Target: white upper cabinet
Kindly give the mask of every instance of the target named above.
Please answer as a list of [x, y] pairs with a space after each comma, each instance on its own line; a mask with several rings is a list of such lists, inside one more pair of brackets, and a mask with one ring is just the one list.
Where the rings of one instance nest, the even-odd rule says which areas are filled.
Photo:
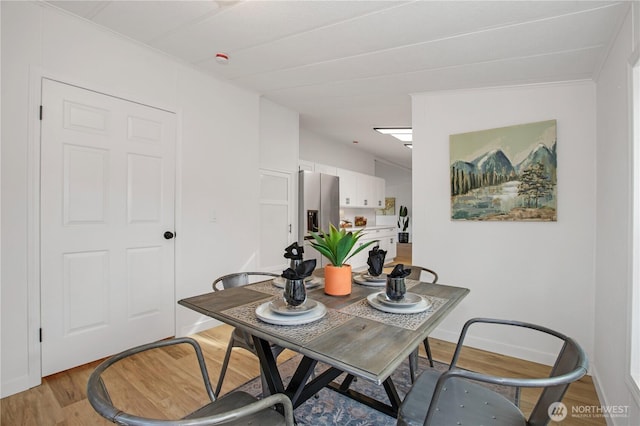
[[303, 160], [299, 160], [298, 165], [299, 163], [299, 170], [304, 171], [311, 171], [311, 172], [315, 171], [315, 164], [312, 162], [307, 161]]
[[386, 184], [384, 179], [377, 177], [373, 177], [374, 186], [373, 203], [373, 207], [378, 208], [385, 208], [385, 198]]
[[362, 174], [358, 174], [357, 179], [357, 202], [359, 207], [374, 207], [373, 199], [374, 193], [374, 189], [373, 176], [366, 175]]
[[385, 183], [384, 179], [348, 170], [337, 168], [337, 174], [340, 178], [340, 207], [367, 208], [383, 208], [385, 195]]
[[315, 172], [317, 172], [334, 176], [337, 176], [337, 168], [333, 166], [330, 166], [322, 164], [316, 163], [315, 166]]
[[304, 160], [299, 160], [299, 169], [321, 173], [340, 177], [340, 207], [363, 208], [384, 208], [385, 204], [385, 179], [349, 170], [327, 165]]
[[318, 163], [316, 163], [309, 161], [300, 159], [298, 162], [299, 170], [308, 171], [326, 174], [334, 176], [338, 176], [337, 169], [336, 167]]
[[341, 169], [337, 169], [337, 174], [339, 178], [340, 200], [340, 207], [359, 207], [357, 195], [357, 189], [358, 173], [349, 170]]

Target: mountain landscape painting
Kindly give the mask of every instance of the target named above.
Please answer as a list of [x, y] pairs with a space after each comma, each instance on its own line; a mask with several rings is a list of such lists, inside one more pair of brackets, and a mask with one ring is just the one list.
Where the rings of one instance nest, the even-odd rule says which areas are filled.
[[544, 121], [454, 135], [450, 135], [450, 175], [452, 220], [493, 221], [557, 221], [557, 160], [556, 156], [557, 134], [557, 120]]

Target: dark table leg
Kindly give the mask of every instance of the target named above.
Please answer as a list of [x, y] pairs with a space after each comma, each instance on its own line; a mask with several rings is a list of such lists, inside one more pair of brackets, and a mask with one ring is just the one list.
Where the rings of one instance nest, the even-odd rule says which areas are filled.
[[340, 386], [341, 391], [345, 391], [349, 389], [352, 382], [354, 381], [355, 377], [354, 375], [348, 374]]
[[383, 383], [384, 387], [391, 404], [387, 404], [348, 388], [355, 377], [349, 374], [340, 385], [332, 381], [344, 372], [332, 367], [322, 373], [307, 383], [318, 361], [304, 356], [285, 390], [275, 359], [271, 350], [269, 342], [253, 336], [255, 346], [270, 393], [285, 393], [292, 401], [294, 408], [298, 407], [324, 387], [327, 387], [337, 392], [393, 417], [397, 417], [401, 401], [394, 384], [389, 376]]
[[393, 409], [395, 413], [394, 417], [396, 417], [402, 402], [392, 381], [390, 376], [383, 383], [385, 389], [390, 402]]
[[271, 350], [270, 343], [255, 336], [252, 336], [254, 341], [254, 345], [261, 364], [263, 374], [265, 375], [266, 382], [269, 388], [270, 394], [280, 393], [284, 393], [284, 386], [278, 370], [276, 361]]
[[333, 382], [328, 384], [327, 387], [343, 395], [388, 415], [392, 417], [397, 418], [398, 413], [401, 402], [394, 384], [389, 376], [383, 383], [384, 387], [389, 399], [390, 404], [387, 404], [351, 389], [349, 389], [347, 383], [351, 383], [353, 376], [348, 375], [346, 379], [340, 384]]
[[343, 372], [334, 368], [330, 368], [307, 383], [317, 363], [317, 361], [306, 356], [300, 362], [286, 389], [285, 388], [269, 343], [253, 335], [254, 343], [270, 393], [285, 393], [292, 401], [292, 405], [296, 408], [314, 395]]
[[297, 401], [298, 401], [303, 390], [317, 363], [317, 361], [305, 356], [300, 362], [287, 387], [286, 392], [290, 397], [295, 407]]

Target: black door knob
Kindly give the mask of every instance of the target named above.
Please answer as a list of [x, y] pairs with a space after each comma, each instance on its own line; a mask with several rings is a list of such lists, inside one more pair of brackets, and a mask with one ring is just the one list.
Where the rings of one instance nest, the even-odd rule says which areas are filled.
[[174, 233], [173, 233], [169, 231], [168, 231], [164, 233], [164, 238], [168, 240], [174, 238]]

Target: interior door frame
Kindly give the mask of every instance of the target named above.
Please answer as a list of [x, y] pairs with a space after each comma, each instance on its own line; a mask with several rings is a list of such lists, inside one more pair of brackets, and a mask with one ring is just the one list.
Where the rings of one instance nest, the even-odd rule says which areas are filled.
[[[40, 105], [42, 105], [43, 87], [42, 81], [45, 79], [95, 92], [176, 114], [175, 161], [174, 228], [177, 235], [181, 230], [180, 192], [182, 171], [181, 152], [181, 114], [172, 107], [155, 105], [135, 97], [129, 93], [120, 93], [117, 88], [90, 81], [83, 81], [74, 76], [63, 75], [35, 66], [29, 66], [28, 108], [27, 165], [27, 278], [28, 374], [26, 388], [38, 386], [42, 381], [40, 330], [41, 326], [41, 304], [40, 257], [41, 247], [40, 224], [41, 215], [40, 196], [41, 127], [40, 114]], [[174, 244], [174, 290], [179, 266], [179, 241], [177, 238]], [[174, 321], [174, 334], [176, 326]]]
[[[259, 174], [268, 174], [274, 176], [286, 176], [288, 181], [287, 190], [287, 196], [289, 201], [288, 206], [288, 213], [290, 226], [291, 228], [288, 237], [288, 244], [292, 244], [293, 242], [297, 242], [298, 226], [297, 212], [298, 204], [297, 195], [298, 191], [297, 182], [298, 171], [294, 172], [287, 170], [282, 170], [271, 168], [259, 168]], [[262, 253], [258, 252], [258, 263], [259, 269], [270, 268], [263, 266]], [[261, 206], [263, 200], [260, 194], [259, 201], [259, 205]], [[280, 272], [279, 270], [269, 271], [272, 272]]]

